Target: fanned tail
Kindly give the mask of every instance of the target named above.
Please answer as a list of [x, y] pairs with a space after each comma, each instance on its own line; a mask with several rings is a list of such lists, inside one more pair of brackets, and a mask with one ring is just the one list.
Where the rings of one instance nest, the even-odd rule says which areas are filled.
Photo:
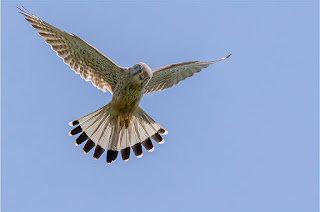
[[167, 135], [167, 131], [156, 122], [145, 112], [139, 107], [136, 110], [132, 115], [131, 120], [127, 126], [121, 125], [120, 120], [120, 116], [111, 116], [110, 111], [110, 106], [109, 104], [89, 114], [69, 123], [70, 126], [78, 126], [69, 132], [70, 136], [81, 133], [74, 143], [76, 146], [86, 141], [86, 143], [83, 148], [83, 153], [87, 153], [95, 147], [95, 150], [93, 155], [94, 159], [98, 159], [104, 152], [107, 148], [107, 163], [113, 162], [117, 157], [119, 151], [121, 151], [122, 159], [126, 162], [130, 156], [130, 146], [132, 149], [134, 154], [139, 158], [143, 156], [142, 145], [149, 152], [155, 151], [151, 139], [151, 138], [155, 141], [160, 144], [164, 143], [164, 141], [160, 134]]

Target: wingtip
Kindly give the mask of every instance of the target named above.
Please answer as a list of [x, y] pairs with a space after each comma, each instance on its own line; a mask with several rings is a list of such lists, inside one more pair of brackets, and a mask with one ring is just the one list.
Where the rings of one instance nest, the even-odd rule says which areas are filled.
[[30, 11], [23, 6], [21, 7], [24, 9], [17, 8], [24, 12], [30, 15], [33, 15]]
[[229, 54], [229, 55], [224, 58], [225, 59], [229, 59], [227, 58], [231, 57], [232, 54]]
[[21, 15], [26, 15], [31, 14], [26, 8], [22, 6], [22, 8], [18, 7], [15, 8], [17, 8], [19, 13], [23, 14]]
[[221, 59], [223, 59], [224, 60], [229, 58], [232, 54], [229, 54], [229, 55]]
[[16, 8], [20, 11], [17, 12], [24, 11], [19, 7], [17, 6]]

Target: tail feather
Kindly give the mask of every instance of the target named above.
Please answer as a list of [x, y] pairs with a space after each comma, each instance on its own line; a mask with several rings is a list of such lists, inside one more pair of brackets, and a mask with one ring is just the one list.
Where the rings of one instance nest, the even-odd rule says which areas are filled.
[[108, 125], [107, 124], [104, 132], [104, 133], [98, 143], [102, 148], [106, 149], [110, 139], [112, 131], [111, 126], [112, 128], [111, 123], [109, 120]]
[[155, 141], [160, 144], [164, 143], [164, 139], [158, 134], [160, 133], [156, 133], [150, 137]]
[[153, 121], [155, 120], [150, 121], [148, 115], [139, 107], [136, 111], [137, 116], [139, 121], [139, 123], [144, 130], [145, 131], [145, 135], [147, 135], [147, 138], [150, 137], [160, 129], [160, 127], [152, 124], [157, 122]]
[[83, 149], [83, 153], [87, 153], [92, 149], [94, 148], [95, 144], [90, 138], [84, 146]]
[[144, 155], [143, 154], [141, 143], [136, 143], [136, 144], [132, 146], [132, 149], [134, 153], [136, 156], [136, 157], [140, 158]]
[[167, 131], [163, 128], [139, 107], [136, 110], [132, 115], [130, 123], [126, 126], [120, 126], [120, 117], [114, 117], [110, 115], [110, 108], [109, 104], [89, 114], [69, 123], [72, 126], [77, 126], [72, 130], [70, 131], [69, 135], [74, 135], [82, 132], [75, 142], [75, 146], [87, 141], [83, 149], [84, 154], [88, 152], [96, 146], [93, 157], [97, 160], [104, 152], [107, 148], [107, 163], [110, 163], [116, 160], [118, 153], [121, 149], [121, 155], [123, 160], [127, 161], [130, 156], [130, 146], [137, 157], [142, 157], [143, 153], [142, 148], [142, 144], [150, 153], [155, 149], [150, 138], [160, 144], [164, 142], [164, 141], [160, 134], [167, 135]]
[[123, 159], [125, 161], [129, 160], [130, 154], [130, 147], [125, 147], [127, 148], [121, 149], [122, 160]]
[[88, 120], [86, 122], [85, 120], [83, 124], [82, 125], [80, 121], [80, 125], [82, 128], [87, 134], [87, 135], [95, 141], [95, 144], [97, 144], [97, 141], [100, 139], [96, 139], [94, 138], [99, 136], [99, 131], [102, 130], [101, 125], [103, 125], [104, 122], [108, 120], [108, 116], [105, 116], [105, 115], [102, 110], [100, 113], [94, 116]]
[[83, 133], [78, 137], [74, 143], [75, 146], [77, 146], [82, 143], [88, 139], [88, 137], [85, 132], [81, 132]]
[[147, 139], [142, 142], [142, 146], [143, 145], [145, 149], [148, 149], [146, 150], [150, 152], [154, 151], [154, 148], [152, 142], [150, 138]]
[[144, 116], [146, 121], [151, 125], [152, 125], [154, 129], [161, 134], [165, 135], [169, 133], [156, 122], [146, 113], [140, 108], [138, 108], [142, 110]]
[[117, 116], [115, 120], [112, 120], [113, 122], [112, 132], [110, 140], [108, 146], [108, 150], [112, 150], [117, 151], [119, 147], [118, 142], [119, 144], [120, 132], [120, 118], [118, 117]]
[[99, 158], [103, 153], [105, 150], [106, 149], [104, 149], [99, 145], [97, 145], [95, 149], [93, 157], [95, 160], [99, 159]]

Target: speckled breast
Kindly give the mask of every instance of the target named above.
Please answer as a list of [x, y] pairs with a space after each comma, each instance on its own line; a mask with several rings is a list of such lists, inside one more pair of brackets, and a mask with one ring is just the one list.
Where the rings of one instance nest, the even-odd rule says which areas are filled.
[[137, 107], [139, 104], [143, 95], [141, 86], [134, 86], [130, 84], [128, 84], [122, 88], [116, 93], [115, 92], [112, 101], [112, 103], [113, 109], [119, 113], [124, 115], [132, 113]]

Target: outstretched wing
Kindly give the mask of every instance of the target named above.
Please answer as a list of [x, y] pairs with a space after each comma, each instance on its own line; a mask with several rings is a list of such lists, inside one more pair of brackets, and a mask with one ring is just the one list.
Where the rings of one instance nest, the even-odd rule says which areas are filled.
[[208, 62], [193, 61], [189, 62], [179, 63], [174, 64], [160, 68], [154, 71], [151, 79], [147, 85], [145, 90], [145, 94], [169, 88], [176, 84], [177, 84], [182, 81], [189, 77], [193, 76], [196, 73], [200, 72], [203, 68], [207, 68], [208, 66], [217, 62], [222, 61], [230, 57], [232, 55], [231, 54], [226, 57], [219, 60], [212, 61]]
[[67, 65], [84, 79], [87, 81], [91, 81], [94, 86], [105, 92], [109, 90], [112, 94], [114, 89], [119, 76], [120, 76], [124, 69], [117, 65], [107, 57], [101, 53], [95, 48], [80, 38], [56, 28], [40, 19], [29, 12], [18, 8], [20, 13], [25, 16], [25, 19], [31, 23], [33, 27], [37, 29], [39, 33], [52, 48], [56, 52], [58, 56], [62, 58]]

